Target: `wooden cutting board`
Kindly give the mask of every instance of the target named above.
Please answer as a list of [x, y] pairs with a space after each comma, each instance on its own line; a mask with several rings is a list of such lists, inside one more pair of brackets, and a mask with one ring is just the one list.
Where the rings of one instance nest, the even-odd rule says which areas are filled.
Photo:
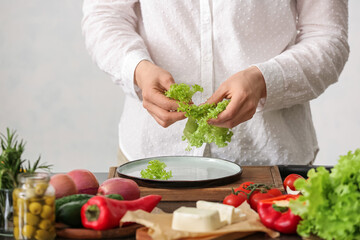
[[142, 227], [142, 225], [138, 224], [133, 224], [125, 227], [121, 227], [102, 231], [95, 230], [82, 228], [70, 228], [63, 224], [57, 222], [56, 227], [56, 232], [57, 238], [64, 239], [114, 239], [127, 237], [134, 236], [138, 228]]
[[[162, 201], [157, 206], [166, 212], [172, 212], [180, 206], [194, 207], [197, 200], [220, 202], [224, 199], [224, 197], [231, 193], [231, 188], [237, 188], [241, 183], [249, 181], [267, 184], [279, 189], [284, 193], [281, 176], [277, 166], [242, 166], [243, 171], [239, 179], [233, 183], [221, 186], [208, 187], [204, 188], [176, 188], [172, 189], [166, 188], [158, 188], [140, 187], [141, 196], [145, 196], [151, 194], [157, 194], [162, 196]], [[110, 167], [109, 171], [108, 178], [113, 178], [118, 176], [116, 171], [117, 167]]]

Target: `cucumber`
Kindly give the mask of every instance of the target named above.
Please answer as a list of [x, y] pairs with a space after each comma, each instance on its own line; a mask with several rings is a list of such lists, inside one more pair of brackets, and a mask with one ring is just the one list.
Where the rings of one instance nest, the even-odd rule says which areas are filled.
[[[81, 218], [80, 211], [81, 213], [81, 208], [90, 198], [94, 196], [95, 195], [90, 195], [86, 198], [82, 195], [86, 195], [88, 194], [75, 194], [77, 195], [81, 195], [81, 196], [70, 195], [75, 197], [68, 201], [59, 206], [56, 211], [56, 221], [64, 223], [73, 228], [80, 228], [82, 227]], [[118, 194], [110, 194], [108, 195], [104, 195], [105, 197], [117, 200], [123, 200], [122, 196]], [[73, 200], [76, 199], [78, 200]]]
[[81, 216], [80, 214], [82, 206], [88, 201], [88, 199], [84, 199], [82, 200], [75, 201], [71, 202], [68, 202], [59, 207], [58, 212], [56, 216], [57, 221], [60, 222], [64, 223], [69, 226], [73, 228], [80, 228], [82, 227]]
[[58, 199], [56, 199], [55, 204], [55, 212], [57, 213], [59, 208], [63, 205], [67, 203], [76, 201], [85, 200], [85, 199], [87, 200], [96, 195], [84, 194], [75, 194], [73, 195], [66, 196]]
[[123, 200], [125, 199], [121, 196], [123, 195], [117, 194], [107, 194], [109, 195], [105, 195], [105, 197], [117, 200]]

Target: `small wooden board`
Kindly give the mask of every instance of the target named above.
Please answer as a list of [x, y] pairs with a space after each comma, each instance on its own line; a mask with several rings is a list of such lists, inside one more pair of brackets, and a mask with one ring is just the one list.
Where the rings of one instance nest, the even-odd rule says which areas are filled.
[[[194, 237], [181, 238], [181, 240], [234, 240], [242, 238], [246, 236], [248, 236], [252, 233], [237, 232], [233, 232], [235, 233], [229, 233], [217, 236], [205, 237], [198, 237], [194, 238]], [[141, 227], [136, 230], [136, 240], [154, 240], [148, 233], [148, 228], [146, 227]]]
[[138, 224], [132, 224], [128, 226], [101, 231], [83, 228], [70, 228], [65, 225], [61, 224], [57, 224], [56, 228], [56, 232], [57, 238], [80, 239], [111, 239], [127, 237], [136, 235], [135, 234], [137, 229], [144, 226]]
[[[151, 194], [157, 194], [162, 196], [162, 201], [157, 206], [166, 212], [172, 212], [180, 206], [194, 207], [197, 200], [201, 200], [219, 202], [223, 200], [225, 196], [231, 193], [231, 188], [237, 188], [241, 183], [249, 181], [267, 184], [279, 189], [284, 193], [281, 176], [277, 166], [243, 166], [242, 168], [243, 172], [240, 178], [236, 181], [227, 185], [202, 188], [175, 188], [171, 189], [167, 188], [156, 188], [140, 187], [141, 196], [145, 196]], [[118, 176], [116, 171], [117, 167], [110, 167], [108, 178], [113, 178]]]

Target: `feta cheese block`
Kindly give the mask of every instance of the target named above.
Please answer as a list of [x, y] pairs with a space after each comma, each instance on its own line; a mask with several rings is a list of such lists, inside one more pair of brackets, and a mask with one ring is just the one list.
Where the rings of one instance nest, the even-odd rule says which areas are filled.
[[238, 221], [243, 220], [246, 216], [245, 214], [241, 212], [241, 210], [232, 206], [220, 203], [217, 203], [205, 201], [200, 200], [196, 202], [196, 207], [199, 209], [215, 210], [219, 211], [220, 221], [224, 221], [228, 224], [231, 224]]
[[215, 210], [211, 209], [201, 209], [190, 207], [181, 207], [173, 212], [172, 225], [172, 229], [176, 230], [192, 232], [207, 232], [215, 230], [227, 224], [220, 221], [219, 212]]

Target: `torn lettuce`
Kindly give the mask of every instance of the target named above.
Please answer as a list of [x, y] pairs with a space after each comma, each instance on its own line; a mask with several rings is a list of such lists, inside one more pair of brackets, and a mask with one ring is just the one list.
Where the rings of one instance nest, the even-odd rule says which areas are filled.
[[217, 104], [212, 104], [206, 103], [198, 106], [192, 103], [192, 96], [197, 92], [202, 92], [203, 88], [198, 85], [190, 86], [181, 82], [181, 84], [173, 84], [168, 91], [165, 92], [165, 95], [170, 98], [177, 100], [179, 106], [177, 110], [179, 112], [184, 112], [188, 120], [184, 129], [182, 139], [183, 140], [188, 142], [188, 146], [186, 150], [191, 150], [192, 147], [201, 147], [205, 143], [210, 143], [214, 142], [218, 147], [226, 147], [231, 140], [233, 133], [230, 129], [217, 127], [207, 123], [208, 119], [216, 118], [221, 112], [225, 110], [230, 101], [225, 99]]

